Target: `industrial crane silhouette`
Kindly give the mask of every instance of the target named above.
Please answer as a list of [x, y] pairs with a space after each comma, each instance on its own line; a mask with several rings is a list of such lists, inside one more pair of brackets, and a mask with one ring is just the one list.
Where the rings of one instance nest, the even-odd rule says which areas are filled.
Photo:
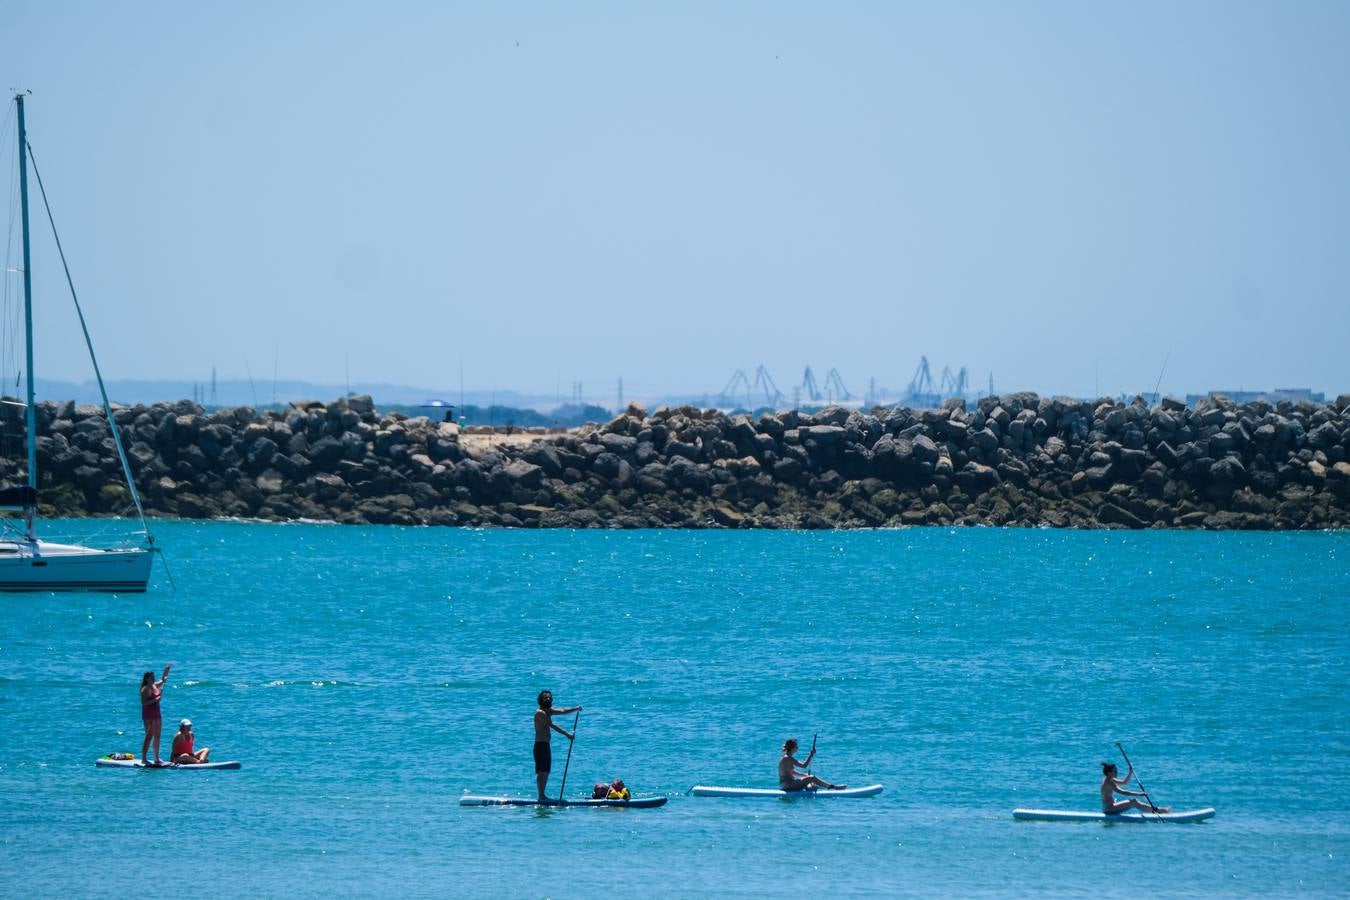
[[823, 388], [818, 384], [811, 367], [807, 366], [804, 371], [801, 386], [794, 392], [799, 406], [803, 394], [808, 402], [815, 404], [823, 402], [830, 403], [846, 402], [856, 399], [844, 384], [837, 368], [831, 368], [827, 374]]
[[826, 376], [825, 391], [827, 402], [846, 402], [854, 400], [855, 396], [846, 388], [836, 367], [831, 369]]
[[755, 408], [754, 397], [759, 391], [763, 393], [764, 401], [761, 405], [777, 409], [783, 405], [784, 396], [778, 388], [764, 365], [760, 364], [756, 370], [753, 382], [742, 369], [737, 369], [728, 383], [718, 395], [719, 406], [734, 407], [743, 395], [745, 408], [751, 409]]
[[921, 356], [920, 363], [907, 389], [904, 402], [916, 408], [924, 408], [937, 407], [940, 403], [940, 398], [933, 380], [926, 356]]
[[945, 397], [960, 396], [964, 397], [968, 387], [968, 372], [966, 367], [962, 367], [957, 374], [953, 375], [949, 367], [944, 367], [939, 384], [938, 393]]
[[801, 385], [796, 392], [797, 396], [797, 405], [800, 405], [800, 398], [802, 393], [804, 393], [808, 401], [814, 403], [820, 402], [822, 396], [810, 366], [808, 365], [805, 369]]

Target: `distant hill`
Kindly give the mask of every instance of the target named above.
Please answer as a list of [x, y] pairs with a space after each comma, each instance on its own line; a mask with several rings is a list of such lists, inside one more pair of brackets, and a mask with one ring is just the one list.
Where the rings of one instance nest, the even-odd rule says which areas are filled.
[[[214, 391], [210, 383], [178, 380], [110, 380], [106, 382], [110, 399], [118, 403], [129, 404], [195, 399], [207, 406], [261, 406], [305, 400], [330, 401], [349, 392], [371, 395], [379, 407], [419, 405], [435, 399], [460, 405], [460, 391], [380, 383], [354, 382], [350, 385], [328, 385], [296, 380], [246, 379], [217, 380]], [[483, 406], [498, 405], [546, 410], [560, 405], [556, 398], [509, 390], [491, 391], [464, 391], [461, 402]], [[59, 401], [72, 400], [83, 403], [100, 403], [97, 383], [91, 380], [78, 383], [38, 378], [36, 386], [37, 399]]]

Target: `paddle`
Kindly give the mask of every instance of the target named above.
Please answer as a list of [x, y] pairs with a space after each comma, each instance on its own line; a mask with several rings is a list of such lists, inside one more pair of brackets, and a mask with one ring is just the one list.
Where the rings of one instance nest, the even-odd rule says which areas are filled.
[[574, 725], [571, 736], [569, 738], [569, 748], [564, 770], [559, 796], [559, 805], [565, 805], [565, 786], [568, 769], [570, 766], [570, 762], [580, 710], [578, 710], [574, 717]]
[[[808, 756], [808, 760], [813, 759], [816, 751], [818, 734], [813, 733], [813, 741], [811, 750]], [[811, 771], [811, 768], [808, 764], [807, 769], [808, 775]]]
[[[1157, 811], [1156, 804], [1152, 801], [1146, 788], [1136, 772], [1134, 777], [1147, 801], [1160, 822], [1165, 821]], [[1133, 771], [1133, 765], [1120, 743], [1116, 742], [1117, 747], [1127, 764], [1128, 769]]]

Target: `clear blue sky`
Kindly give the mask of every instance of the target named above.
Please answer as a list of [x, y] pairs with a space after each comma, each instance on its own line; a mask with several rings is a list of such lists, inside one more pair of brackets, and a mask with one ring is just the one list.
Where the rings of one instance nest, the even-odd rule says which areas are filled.
[[[820, 374], [837, 365], [851, 388], [905, 385], [923, 353], [936, 367], [967, 365], [979, 386], [1082, 394], [1151, 389], [1170, 349], [1163, 390], [1305, 386], [1334, 393], [1350, 388], [1350, 2], [638, 4], [260, 3], [11, 3], [3, 15], [3, 85], [30, 87], [29, 129], [108, 377], [199, 379], [272, 374], [338, 385], [350, 379], [439, 386], [493, 387], [546, 392], [582, 379], [588, 395], [608, 397], [622, 375], [628, 395], [719, 389], [735, 369], [766, 363], [786, 391], [808, 363]], [[77, 380], [88, 377], [48, 239], [37, 245], [41, 376]], [[13, 164], [12, 124], [0, 155]]]

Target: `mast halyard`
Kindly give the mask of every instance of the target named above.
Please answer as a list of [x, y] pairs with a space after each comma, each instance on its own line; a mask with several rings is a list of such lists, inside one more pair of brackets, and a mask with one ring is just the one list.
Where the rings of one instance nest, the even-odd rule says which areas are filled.
[[30, 541], [35, 541], [36, 491], [38, 486], [37, 471], [36, 417], [31, 279], [29, 205], [27, 175], [27, 147], [24, 108], [24, 92], [16, 93], [21, 210], [22, 257], [26, 356], [26, 438], [28, 481], [31, 502], [23, 507], [26, 526], [25, 536]]

